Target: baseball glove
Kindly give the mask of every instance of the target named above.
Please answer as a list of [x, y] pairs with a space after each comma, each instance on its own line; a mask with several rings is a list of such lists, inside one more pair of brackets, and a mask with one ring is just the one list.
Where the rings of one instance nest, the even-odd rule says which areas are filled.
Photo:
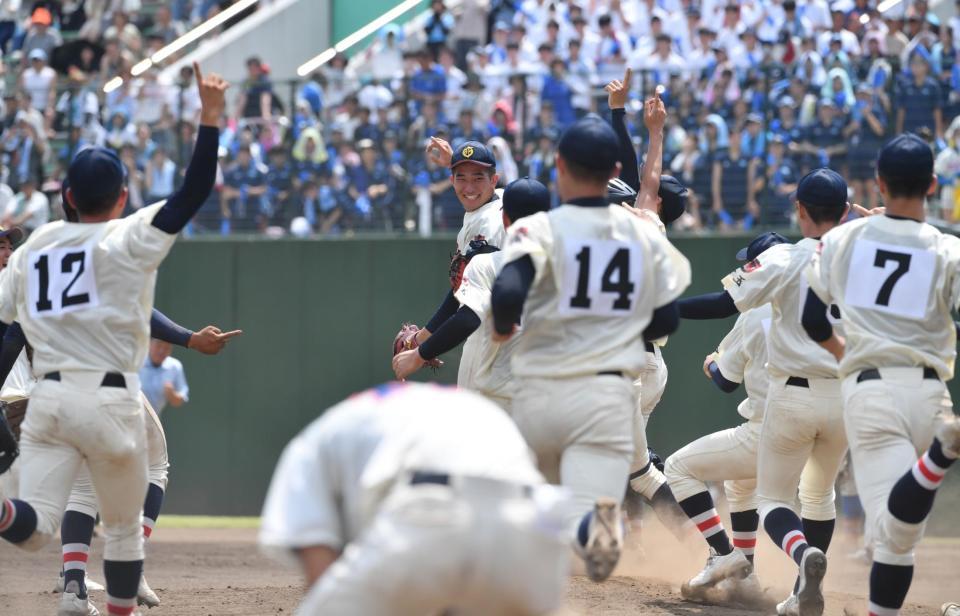
[[[7, 471], [19, 455], [18, 441], [19, 439], [19, 421], [22, 421], [22, 412], [17, 425], [16, 434], [7, 419], [7, 408], [0, 408], [0, 474]], [[6, 407], [6, 403], [0, 403], [4, 407]]]
[[[394, 339], [393, 346], [393, 355], [395, 356], [401, 352], [414, 349], [419, 346], [416, 337], [421, 328], [413, 323], [404, 323]], [[439, 368], [442, 364], [438, 357], [426, 362], [426, 365], [435, 370]]]
[[452, 289], [456, 292], [461, 284], [464, 271], [467, 265], [472, 258], [478, 254], [484, 254], [498, 251], [497, 247], [489, 245], [485, 239], [476, 239], [471, 241], [466, 254], [461, 254], [459, 251], [452, 255], [449, 268], [449, 276]]

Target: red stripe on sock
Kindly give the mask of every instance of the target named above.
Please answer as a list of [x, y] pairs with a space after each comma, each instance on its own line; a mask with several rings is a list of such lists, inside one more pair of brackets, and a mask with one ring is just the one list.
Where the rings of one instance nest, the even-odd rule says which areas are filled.
[[806, 542], [805, 536], [802, 534], [797, 534], [790, 538], [790, 539], [785, 547], [785, 552], [792, 557], [793, 551], [793, 546], [798, 542]]
[[107, 613], [111, 616], [130, 616], [134, 613], [135, 606], [129, 606], [123, 607], [114, 605], [107, 603]]
[[721, 519], [719, 516], [715, 516], [697, 524], [698, 531], [699, 530], [702, 532], [711, 528], [717, 525], [721, 524]]
[[63, 554], [63, 562], [79, 561], [86, 562], [88, 561], [88, 554], [83, 552], [68, 552]]
[[12, 525], [14, 513], [13, 506], [9, 499], [2, 502], [3, 509], [0, 513], [0, 532], [7, 530]]
[[925, 463], [924, 458], [921, 457], [917, 463], [917, 467], [920, 471], [922, 475], [930, 481], [936, 483], [940, 482], [944, 478], [944, 474], [938, 474], [934, 472], [927, 467]]
[[750, 540], [744, 539], [738, 539], [734, 538], [733, 541], [734, 546], [740, 548], [755, 548], [757, 540], [755, 538]]
[[145, 538], [149, 538], [151, 536], [152, 532], [152, 528], [146, 525], [143, 525], [143, 534]]

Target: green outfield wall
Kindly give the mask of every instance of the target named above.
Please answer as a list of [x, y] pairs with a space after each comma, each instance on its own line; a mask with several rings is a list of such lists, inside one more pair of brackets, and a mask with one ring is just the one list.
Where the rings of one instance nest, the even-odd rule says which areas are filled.
[[[166, 512], [184, 514], [257, 515], [278, 455], [289, 438], [326, 408], [354, 392], [390, 379], [391, 344], [394, 334], [405, 319], [424, 324], [446, 292], [448, 258], [455, 241], [451, 238], [433, 239], [359, 239], [307, 241], [205, 240], [179, 241], [160, 271], [155, 305], [183, 325], [196, 329], [208, 323], [245, 330], [221, 356], [208, 357], [179, 348], [174, 355], [184, 362], [191, 389], [189, 404], [163, 412], [172, 462]], [[739, 423], [735, 409], [744, 393], [722, 394], [702, 375], [702, 363], [733, 323], [727, 322], [684, 322], [664, 351], [670, 374], [665, 396], [653, 415], [648, 432], [651, 446], [666, 455], [698, 436]], [[719, 290], [721, 278], [736, 265], [732, 255], [747, 241], [742, 237], [680, 238], [674, 243], [692, 262], [694, 278], [689, 294]], [[436, 378], [426, 372], [420, 377], [455, 383], [458, 357], [452, 355]]]

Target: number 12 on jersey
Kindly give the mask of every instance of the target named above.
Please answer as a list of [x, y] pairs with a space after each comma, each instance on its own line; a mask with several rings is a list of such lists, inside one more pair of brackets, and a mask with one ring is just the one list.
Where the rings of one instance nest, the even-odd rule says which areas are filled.
[[83, 246], [49, 249], [32, 252], [28, 255], [28, 306], [31, 317], [38, 318], [61, 315], [65, 313], [97, 306], [98, 298], [93, 263], [93, 244]]
[[614, 240], [572, 240], [566, 244], [560, 292], [559, 313], [569, 315], [625, 316], [633, 310], [642, 288], [643, 261], [641, 247]]

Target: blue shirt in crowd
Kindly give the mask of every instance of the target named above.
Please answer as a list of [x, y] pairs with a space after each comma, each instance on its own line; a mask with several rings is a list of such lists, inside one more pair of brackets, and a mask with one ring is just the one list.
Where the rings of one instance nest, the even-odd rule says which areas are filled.
[[164, 394], [164, 384], [168, 382], [172, 384], [176, 392], [187, 401], [189, 392], [189, 387], [186, 380], [184, 370], [181, 362], [173, 357], [168, 357], [158, 366], [154, 365], [148, 356], [139, 374], [141, 383], [141, 389], [158, 415], [159, 415], [168, 403]]

